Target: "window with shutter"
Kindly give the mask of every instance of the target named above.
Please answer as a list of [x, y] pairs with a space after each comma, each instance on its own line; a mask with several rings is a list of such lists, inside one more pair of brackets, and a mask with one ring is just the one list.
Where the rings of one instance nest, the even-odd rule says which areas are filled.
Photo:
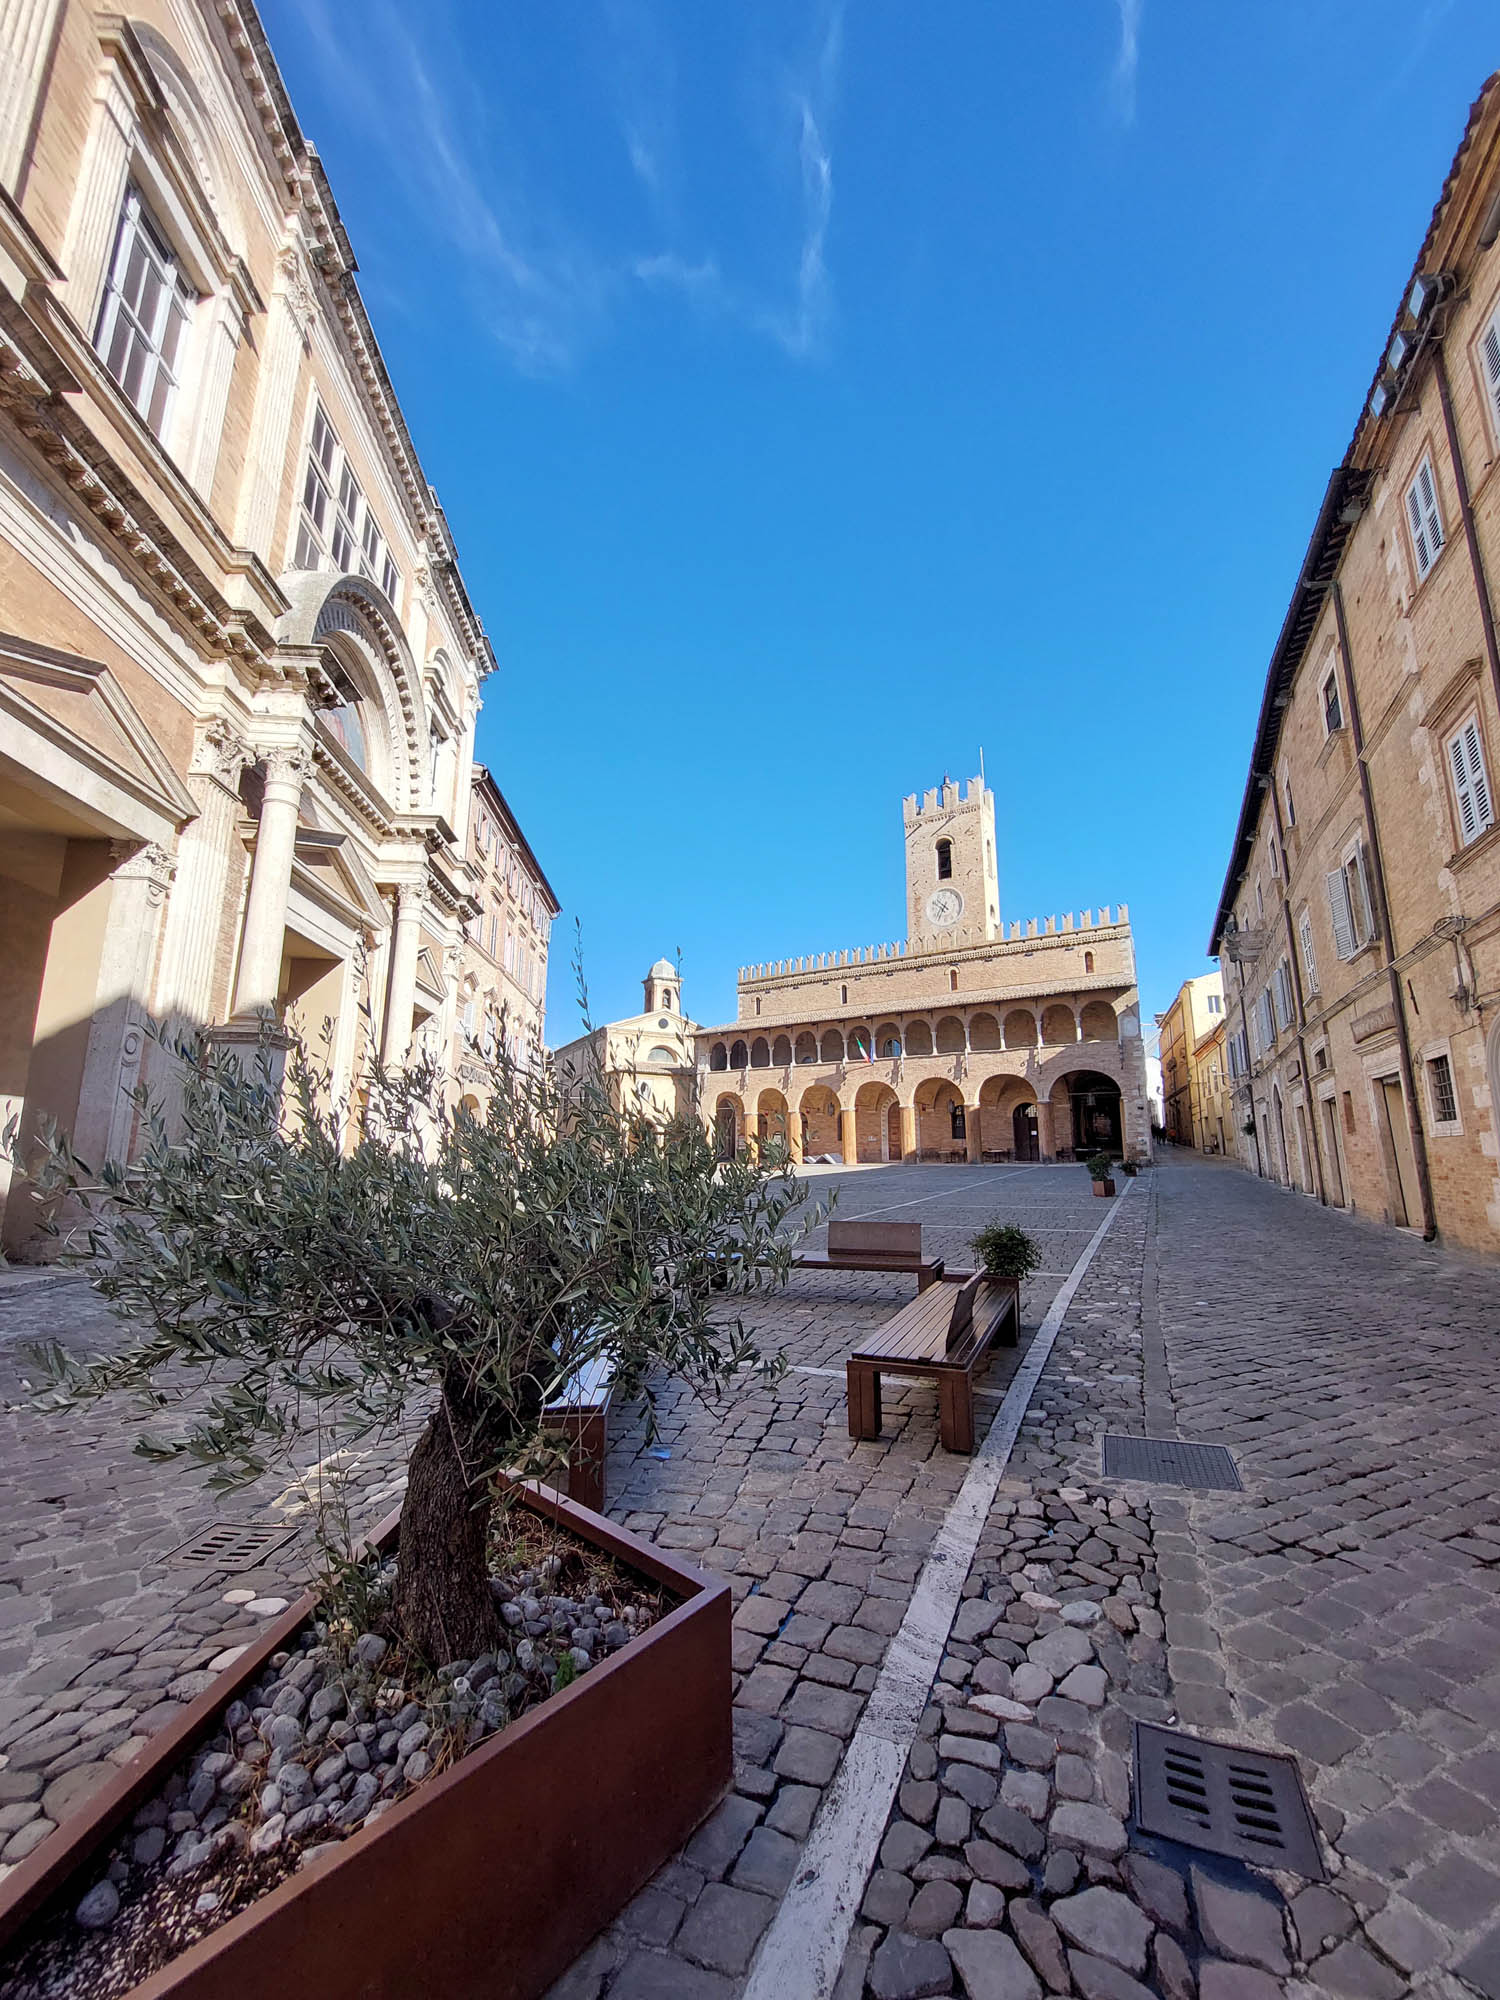
[[1330, 735], [1343, 727], [1341, 703], [1336, 670], [1330, 669], [1322, 688], [1325, 733]]
[[1496, 310], [1481, 338], [1480, 349], [1483, 372], [1491, 408], [1492, 421], [1500, 434], [1500, 310]]
[[1429, 455], [1424, 457], [1406, 493], [1408, 519], [1419, 579], [1425, 579], [1444, 544], [1444, 533], [1438, 503], [1431, 459]]
[[1278, 964], [1275, 975], [1275, 997], [1279, 1028], [1284, 1031], [1292, 1026], [1294, 1018], [1294, 999], [1289, 964], [1284, 958]]
[[1301, 913], [1299, 923], [1300, 940], [1307, 986], [1310, 991], [1315, 993], [1319, 990], [1316, 960], [1310, 913], [1305, 908]]
[[1277, 1034], [1277, 1025], [1271, 992], [1268, 988], [1261, 993], [1258, 1003], [1262, 1041], [1264, 1046], [1268, 1050], [1274, 1046]]
[[1468, 845], [1495, 822], [1477, 719], [1471, 716], [1449, 740], [1448, 751], [1459, 821], [1462, 845]]
[[1374, 935], [1373, 904], [1366, 851], [1362, 842], [1344, 862], [1353, 929], [1357, 949], [1370, 943]]
[[1341, 961], [1352, 958], [1357, 948], [1347, 882], [1343, 870], [1339, 869], [1328, 873], [1325, 878], [1336, 953]]

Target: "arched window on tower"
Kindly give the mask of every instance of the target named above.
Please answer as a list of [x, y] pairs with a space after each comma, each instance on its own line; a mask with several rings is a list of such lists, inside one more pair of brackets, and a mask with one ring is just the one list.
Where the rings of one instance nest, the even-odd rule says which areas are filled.
[[938, 879], [949, 879], [952, 875], [952, 845], [948, 839], [940, 839], [936, 844], [936, 870]]
[[1094, 961], [1094, 955], [1092, 951], [1085, 951], [1085, 966], [1084, 968], [1086, 973], [1093, 973], [1095, 968]]

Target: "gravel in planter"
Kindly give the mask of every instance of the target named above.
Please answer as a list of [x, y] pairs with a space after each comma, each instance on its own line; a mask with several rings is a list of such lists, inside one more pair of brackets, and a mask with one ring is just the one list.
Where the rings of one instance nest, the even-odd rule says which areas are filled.
[[395, 1559], [351, 1569], [339, 1604], [363, 1615], [315, 1619], [221, 1715], [220, 1724], [95, 1858], [95, 1867], [30, 1926], [0, 1969], [0, 2000], [116, 2000], [295, 1872], [373, 1822], [421, 1783], [631, 1642], [673, 1607], [662, 1589], [553, 1524], [517, 1509], [497, 1516], [493, 1585], [507, 1641], [498, 1651], [431, 1671], [403, 1658], [382, 1624], [395, 1574]]

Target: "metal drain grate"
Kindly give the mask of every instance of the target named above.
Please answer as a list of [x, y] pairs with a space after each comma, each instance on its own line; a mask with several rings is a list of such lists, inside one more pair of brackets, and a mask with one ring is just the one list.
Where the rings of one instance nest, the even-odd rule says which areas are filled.
[[1105, 1477], [1208, 1490], [1243, 1491], [1233, 1455], [1223, 1446], [1120, 1434], [1106, 1434], [1103, 1439], [1102, 1470]]
[[162, 1560], [174, 1567], [211, 1567], [235, 1570], [253, 1568], [292, 1539], [294, 1531], [285, 1527], [226, 1522], [220, 1522], [169, 1553]]
[[1137, 1818], [1141, 1830], [1264, 1867], [1281, 1867], [1319, 1881], [1326, 1878], [1315, 1827], [1295, 1760], [1284, 1755], [1204, 1740], [1146, 1723], [1135, 1724]]

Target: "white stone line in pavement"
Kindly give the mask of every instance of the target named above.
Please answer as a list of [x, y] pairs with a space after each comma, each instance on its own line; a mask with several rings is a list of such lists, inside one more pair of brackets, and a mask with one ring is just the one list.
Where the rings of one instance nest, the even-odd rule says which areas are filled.
[[853, 1925], [980, 1536], [1030, 1400], [1075, 1292], [1134, 1182], [1110, 1206], [1051, 1304], [945, 1517], [856, 1730], [818, 1812], [801, 1855], [801, 1865], [754, 1959], [741, 2000], [827, 2000], [837, 1981]]
[[949, 1185], [939, 1193], [852, 1214], [843, 1219], [867, 1219], [873, 1216], [897, 1212], [901, 1209], [942, 1200], [953, 1201], [956, 1191], [966, 1194], [972, 1190], [1028, 1171], [1024, 1166], [963, 1183], [961, 1190]]

